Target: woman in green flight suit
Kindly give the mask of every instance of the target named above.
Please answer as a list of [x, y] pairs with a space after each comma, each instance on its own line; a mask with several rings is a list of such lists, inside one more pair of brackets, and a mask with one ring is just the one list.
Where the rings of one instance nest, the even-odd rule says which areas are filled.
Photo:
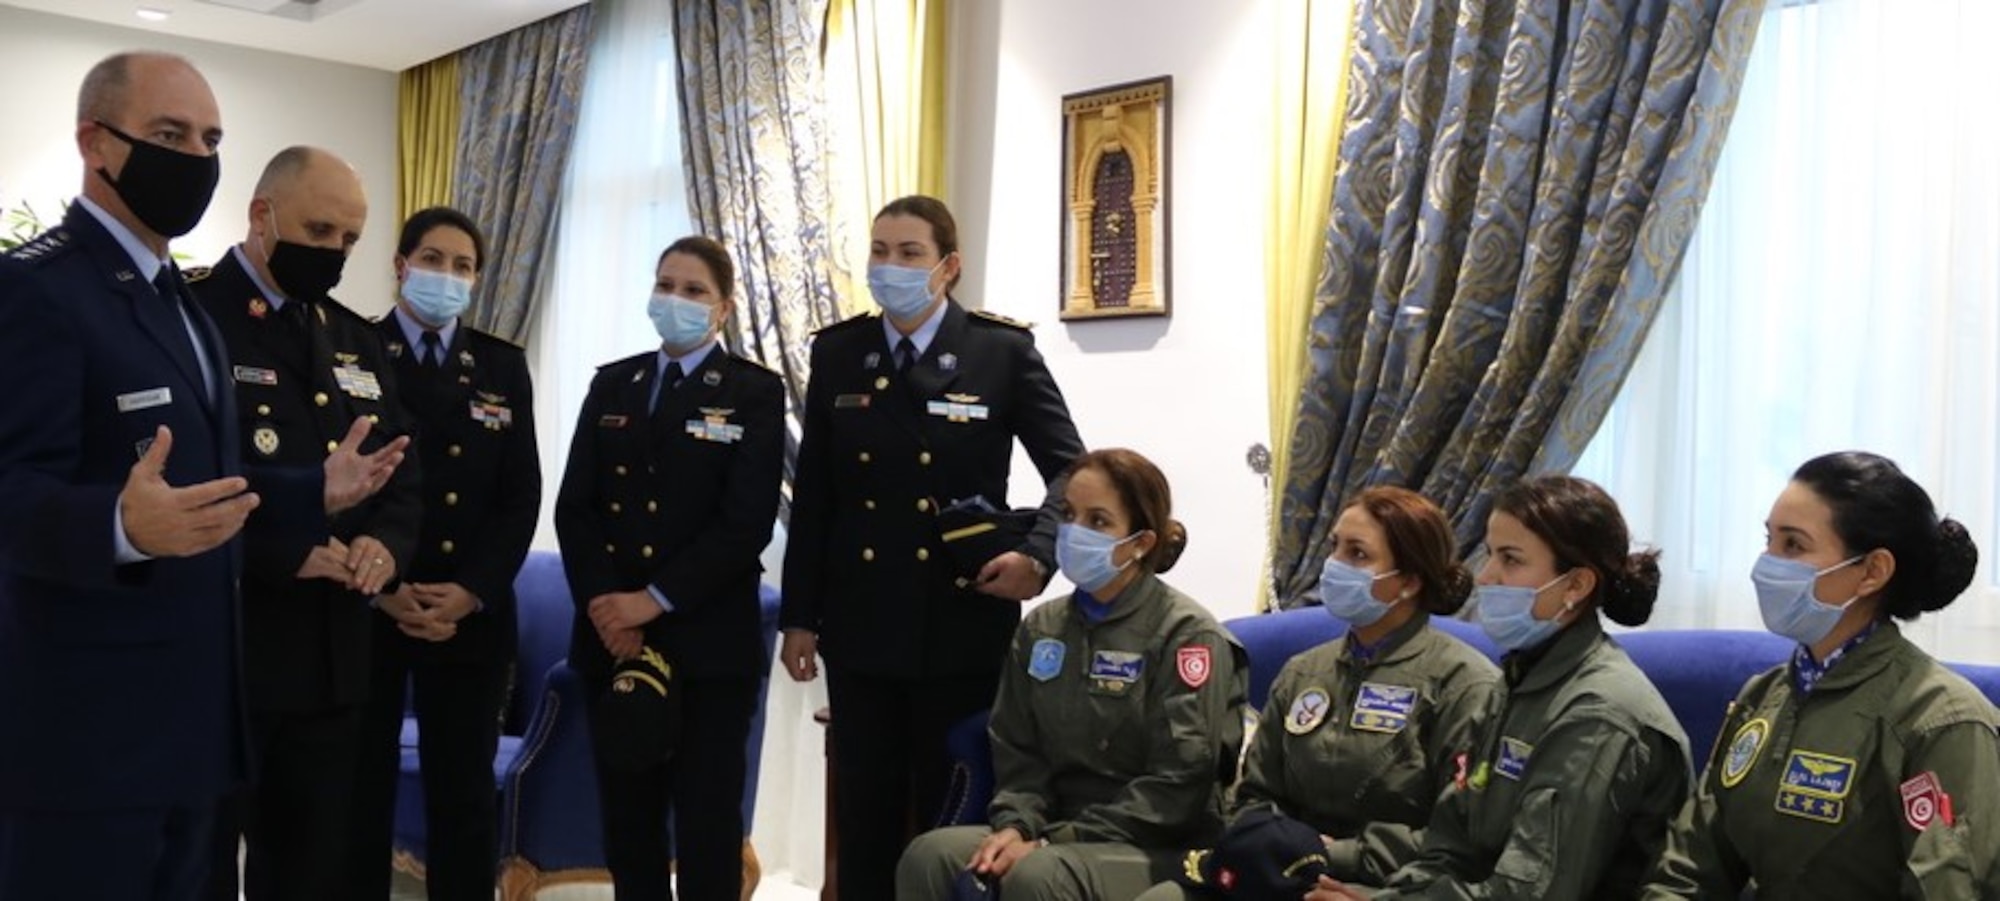
[[[1630, 897], [1665, 846], [1668, 823], [1687, 797], [1691, 775], [1685, 734], [1658, 692], [1602, 627], [1600, 613], [1623, 625], [1639, 626], [1649, 618], [1658, 588], [1657, 551], [1631, 552], [1628, 529], [1614, 501], [1589, 480], [1545, 476], [1520, 483], [1499, 495], [1488, 520], [1486, 555], [1473, 596], [1484, 632], [1506, 652], [1502, 662], [1506, 691], [1477, 748], [1434, 808], [1418, 857], [1392, 875], [1376, 898], [1492, 898], [1579, 901]], [[1323, 878], [1310, 900], [1371, 897], [1368, 891]]]
[[1733, 898], [1754, 882], [1758, 898], [2000, 899], [2000, 713], [1978, 690], [1903, 638], [1895, 622], [1949, 606], [1968, 585], [1977, 567], [1977, 549], [1960, 522], [1938, 516], [1926, 492], [1886, 458], [1858, 451], [1820, 456], [1802, 465], [1769, 511], [1767, 549], [1751, 572], [1767, 629], [1799, 643], [1790, 662], [1751, 678], [1732, 705], [1698, 788], [1674, 826], [1668, 850], [1647, 887], [1647, 898]]

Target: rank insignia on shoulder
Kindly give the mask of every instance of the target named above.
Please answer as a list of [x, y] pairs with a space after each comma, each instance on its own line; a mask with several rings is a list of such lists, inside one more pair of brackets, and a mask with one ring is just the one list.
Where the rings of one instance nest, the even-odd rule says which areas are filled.
[[1028, 674], [1037, 681], [1045, 682], [1054, 678], [1060, 673], [1066, 653], [1066, 646], [1060, 639], [1044, 638], [1036, 641], [1032, 648], [1027, 666]]
[[996, 313], [984, 310], [969, 311], [971, 315], [980, 319], [1023, 330], [1029, 330], [1033, 329], [1033, 324]]

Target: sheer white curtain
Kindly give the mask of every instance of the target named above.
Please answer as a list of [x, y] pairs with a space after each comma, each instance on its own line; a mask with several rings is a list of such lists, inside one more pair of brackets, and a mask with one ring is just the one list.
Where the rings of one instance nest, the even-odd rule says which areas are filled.
[[1653, 622], [1662, 626], [1762, 628], [1747, 573], [1763, 545], [1763, 519], [1794, 467], [1820, 452], [1861, 448], [1894, 458], [1981, 546], [1983, 561], [1972, 588], [1952, 606], [1907, 628], [1913, 639], [1946, 660], [2000, 662], [2000, 455], [2000, 136], [1992, 42], [2000, 32], [2000, 4], [1990, 0], [1796, 0], [1775, 4], [1763, 25], [1711, 194], [1679, 281], [1615, 407], [1575, 473], [1601, 481], [1622, 504], [1638, 538], [1663, 547], [1663, 594]]

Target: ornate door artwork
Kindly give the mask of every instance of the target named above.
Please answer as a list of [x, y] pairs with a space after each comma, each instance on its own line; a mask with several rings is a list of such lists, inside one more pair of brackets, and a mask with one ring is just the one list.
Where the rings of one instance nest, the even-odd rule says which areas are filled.
[[1064, 96], [1062, 320], [1169, 314], [1167, 202], [1170, 76]]

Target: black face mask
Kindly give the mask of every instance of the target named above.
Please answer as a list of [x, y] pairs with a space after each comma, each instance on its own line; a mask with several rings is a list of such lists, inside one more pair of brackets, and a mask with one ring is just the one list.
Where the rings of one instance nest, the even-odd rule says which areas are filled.
[[346, 257], [343, 250], [308, 246], [277, 239], [267, 261], [267, 266], [277, 288], [289, 298], [311, 301], [324, 300], [341, 279]]
[[219, 180], [219, 156], [188, 154], [136, 139], [101, 121], [95, 121], [99, 126], [128, 145], [131, 150], [119, 176], [115, 180], [106, 168], [100, 167], [96, 173], [109, 184], [140, 222], [157, 234], [170, 238], [182, 236], [192, 230], [203, 216]]

